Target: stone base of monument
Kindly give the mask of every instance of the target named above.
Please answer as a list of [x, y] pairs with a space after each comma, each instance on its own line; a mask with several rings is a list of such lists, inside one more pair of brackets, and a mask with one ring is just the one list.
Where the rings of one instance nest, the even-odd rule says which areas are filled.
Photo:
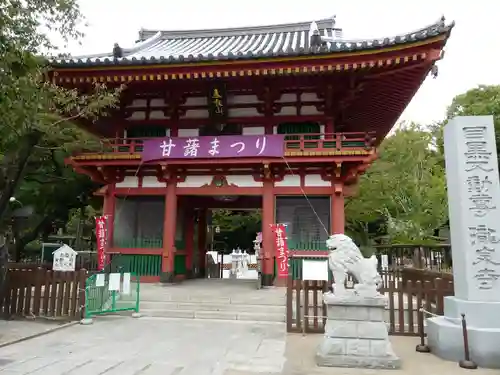
[[470, 357], [479, 367], [500, 369], [500, 358], [499, 354], [500, 342], [500, 302], [482, 302], [461, 300], [455, 297], [444, 297], [444, 316], [427, 319], [426, 331], [428, 339], [428, 343], [432, 353], [443, 359], [457, 362], [464, 359], [464, 346], [462, 326], [460, 321], [462, 313], [466, 315], [468, 342]]
[[366, 297], [358, 296], [350, 293], [344, 296], [336, 296], [331, 293], [326, 293], [323, 300], [327, 306], [327, 319], [324, 337], [317, 350], [316, 361], [317, 366], [330, 367], [369, 368], [378, 369], [397, 369], [401, 367], [401, 362], [392, 349], [388, 334], [388, 327], [384, 320], [385, 307], [387, 300], [386, 296]]

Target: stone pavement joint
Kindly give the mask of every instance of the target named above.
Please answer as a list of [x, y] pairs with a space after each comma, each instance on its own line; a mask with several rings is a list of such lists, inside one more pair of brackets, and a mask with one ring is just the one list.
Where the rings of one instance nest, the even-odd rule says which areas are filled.
[[[49, 335], [20, 343], [4, 348], [0, 354], [3, 360], [0, 369], [0, 375], [40, 375], [44, 374], [59, 375], [82, 375], [87, 374], [118, 375], [223, 375], [228, 370], [254, 370], [280, 373], [284, 369], [285, 357], [285, 325], [271, 324], [259, 327], [254, 324], [238, 322], [169, 320], [144, 318], [138, 319], [118, 317], [102, 317], [89, 326], [76, 325]], [[269, 348], [270, 353], [264, 353], [258, 348]]]
[[[454, 375], [466, 374], [467, 370], [460, 369], [457, 363], [443, 361], [430, 354], [415, 353], [415, 346], [420, 340], [416, 337], [391, 337], [394, 349], [404, 364], [402, 370], [379, 370], [336, 368], [320, 368], [315, 365], [314, 354], [323, 335], [286, 334], [286, 325], [245, 323], [240, 321], [226, 322], [222, 321], [148, 318], [135, 319], [128, 317], [99, 317], [92, 326], [75, 325], [63, 330], [5, 347], [0, 350], [0, 375], [205, 375], [385, 375], [394, 374], [414, 375], [427, 374]], [[498, 370], [475, 370], [476, 375], [498, 374]]]
[[78, 322], [56, 322], [40, 320], [31, 321], [27, 320], [0, 320], [0, 348], [38, 337], [44, 335], [54, 332], [61, 329], [67, 328], [78, 323]]

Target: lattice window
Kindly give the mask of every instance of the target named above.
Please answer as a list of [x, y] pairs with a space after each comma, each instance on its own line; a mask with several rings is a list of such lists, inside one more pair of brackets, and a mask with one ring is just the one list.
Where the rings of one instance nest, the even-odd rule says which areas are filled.
[[161, 243], [163, 239], [163, 229], [165, 206], [165, 199], [161, 196], [153, 196], [149, 197], [136, 197], [118, 198], [116, 201], [114, 224], [114, 233], [113, 238], [115, 246], [120, 247], [132, 248], [137, 247], [161, 247]]
[[328, 236], [327, 232], [330, 227], [330, 197], [309, 197], [309, 203], [305, 197], [276, 197], [276, 218], [278, 223], [288, 223], [287, 231], [290, 245], [296, 248], [310, 248], [315, 249], [322, 248]]
[[168, 129], [163, 126], [136, 126], [127, 130], [127, 138], [145, 138], [160, 137], [164, 137], [168, 134]]
[[[317, 134], [321, 132], [319, 123], [313, 122], [303, 122], [301, 123], [282, 123], [278, 125], [277, 132], [279, 134]], [[298, 136], [292, 135], [284, 137], [288, 140], [295, 140], [299, 139]], [[316, 135], [314, 136], [309, 136], [305, 139], [317, 139], [320, 137]]]
[[[316, 134], [314, 135], [305, 135], [304, 140], [310, 141], [303, 144], [304, 148], [315, 148], [318, 146], [318, 142], [310, 142], [312, 141], [320, 139], [320, 135], [318, 135], [321, 131], [320, 124], [313, 122], [304, 122], [302, 123], [283, 123], [278, 125], [277, 132], [279, 134], [292, 134], [285, 136], [285, 140], [288, 141], [286, 145], [287, 149], [296, 149], [301, 147], [300, 140], [300, 134]], [[291, 141], [298, 141], [296, 142], [289, 142]]]

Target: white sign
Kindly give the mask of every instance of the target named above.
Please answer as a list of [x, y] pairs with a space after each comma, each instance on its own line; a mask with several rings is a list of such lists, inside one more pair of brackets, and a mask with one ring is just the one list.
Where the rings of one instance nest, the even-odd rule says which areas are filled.
[[122, 293], [126, 295], [130, 295], [131, 293], [131, 274], [129, 273], [124, 273], [123, 276], [123, 282], [122, 289]]
[[95, 285], [97, 287], [104, 287], [105, 285], [105, 277], [106, 275], [102, 273], [98, 273], [100, 274], [96, 274]]
[[108, 290], [111, 291], [120, 291], [121, 274], [119, 273], [110, 273], [109, 276]]
[[472, 117], [456, 117], [445, 126], [444, 135], [446, 169], [454, 280], [455, 297], [459, 299], [478, 301], [500, 302], [500, 188], [493, 116], [476, 116]]
[[62, 245], [62, 246], [53, 252], [53, 268], [52, 266], [53, 271], [64, 271], [66, 272], [71, 271], [75, 271], [76, 264], [76, 260], [77, 252], [70, 247], [66, 245]]
[[307, 281], [307, 280], [316, 281], [321, 281], [319, 280], [328, 281], [329, 279], [328, 274], [329, 270], [328, 265], [328, 260], [305, 260], [304, 258], [302, 265], [302, 280]]

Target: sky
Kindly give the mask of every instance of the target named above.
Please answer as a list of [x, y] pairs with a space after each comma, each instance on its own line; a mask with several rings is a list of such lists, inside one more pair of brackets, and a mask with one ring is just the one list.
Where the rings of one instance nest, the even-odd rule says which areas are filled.
[[445, 50], [445, 58], [438, 63], [439, 75], [437, 79], [428, 77], [401, 117], [401, 121], [413, 121], [425, 125], [444, 118], [447, 107], [455, 96], [481, 84], [500, 84], [500, 66], [499, 62], [500, 32], [499, 26], [500, 2], [496, 0], [455, 1], [449, 0], [375, 0], [340, 1], [326, 0], [303, 1], [293, 0], [252, 0], [248, 1], [222, 0], [184, 0], [180, 1], [154, 0], [80, 0], [81, 9], [87, 20], [86, 36], [79, 45], [75, 43], [68, 46], [68, 50], [73, 56], [111, 51], [115, 42], [125, 48], [132, 47], [140, 29], [162, 29], [166, 30], [219, 28], [264, 25], [319, 20], [336, 15], [336, 26], [343, 29], [344, 38], [353, 39], [393, 36], [418, 29], [433, 23], [444, 15], [448, 23], [455, 20], [456, 24]]

